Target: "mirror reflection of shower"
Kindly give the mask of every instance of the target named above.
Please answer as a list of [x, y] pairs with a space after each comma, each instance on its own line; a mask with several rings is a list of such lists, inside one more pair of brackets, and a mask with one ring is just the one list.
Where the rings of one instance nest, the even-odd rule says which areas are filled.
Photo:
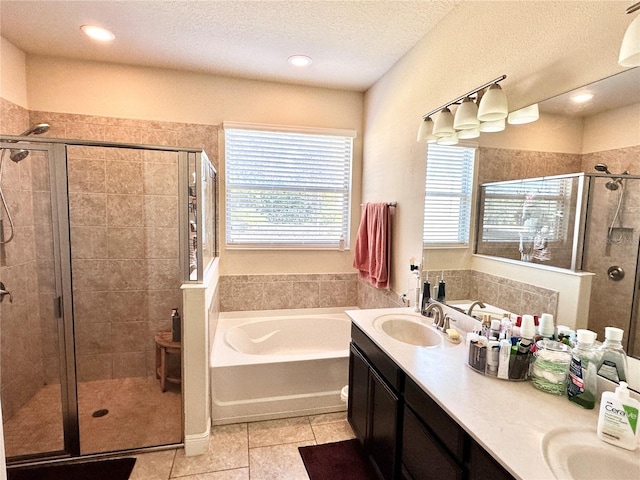
[[[607, 243], [621, 243], [625, 241], [625, 230], [622, 224], [621, 211], [624, 195], [624, 176], [629, 175], [629, 171], [624, 171], [618, 176], [614, 177], [605, 184], [606, 188], [611, 191], [616, 191], [618, 196], [616, 209], [607, 233]], [[605, 173], [609, 175], [614, 175], [608, 169], [608, 165], [601, 163], [599, 163], [594, 166], [595, 170]], [[616, 222], [618, 222], [618, 226], [616, 228]]]
[[[5, 198], [2, 188], [2, 176], [5, 158], [7, 153], [9, 154], [9, 159], [16, 163], [17, 163], [25, 159], [29, 155], [29, 151], [25, 149], [5, 149], [0, 152], [0, 201], [5, 212], [9, 223], [9, 233], [8, 238], [5, 238], [4, 230], [2, 220], [0, 220], [0, 245], [4, 245], [10, 242], [14, 237], [15, 230], [14, 223]], [[50, 124], [45, 123], [34, 125], [19, 135], [19, 136], [24, 137], [32, 135], [40, 135], [47, 132], [50, 128]]]

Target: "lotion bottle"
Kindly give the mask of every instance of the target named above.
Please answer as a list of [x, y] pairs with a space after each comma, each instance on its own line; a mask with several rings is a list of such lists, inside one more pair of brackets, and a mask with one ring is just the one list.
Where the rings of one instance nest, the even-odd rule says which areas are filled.
[[600, 439], [606, 442], [632, 451], [637, 448], [640, 429], [638, 423], [638, 416], [640, 408], [640, 402], [630, 397], [626, 382], [621, 381], [615, 392], [604, 392], [602, 395], [597, 430], [597, 434]]

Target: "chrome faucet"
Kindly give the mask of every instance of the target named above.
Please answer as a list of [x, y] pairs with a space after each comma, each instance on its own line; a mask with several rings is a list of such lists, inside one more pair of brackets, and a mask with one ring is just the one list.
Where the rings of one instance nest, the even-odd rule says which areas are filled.
[[474, 301], [469, 307], [465, 315], [472, 316], [473, 310], [476, 306], [479, 306], [480, 308], [484, 308], [486, 307], [485, 304], [480, 301]]
[[424, 315], [431, 316], [428, 314], [433, 312], [434, 319], [433, 324], [436, 328], [442, 329], [444, 324], [445, 319], [445, 315], [441, 305], [435, 302], [428, 304], [424, 311]]

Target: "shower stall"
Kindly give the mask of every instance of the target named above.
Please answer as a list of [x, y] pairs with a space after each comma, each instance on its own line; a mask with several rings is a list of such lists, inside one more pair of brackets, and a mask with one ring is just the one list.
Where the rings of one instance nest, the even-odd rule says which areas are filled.
[[[179, 444], [183, 443], [183, 421], [181, 384], [170, 384], [163, 393], [158, 379], [155, 334], [171, 330], [171, 310], [182, 310], [181, 284], [202, 281], [204, 268], [217, 252], [215, 225], [216, 171], [203, 151], [196, 149], [32, 137], [47, 131], [43, 123], [18, 136], [0, 135], [0, 387], [6, 455], [10, 464]], [[170, 355], [167, 367], [175, 379], [181, 377], [181, 355]]]
[[628, 355], [640, 358], [640, 332], [638, 328], [640, 297], [640, 267], [638, 263], [640, 252], [640, 176], [627, 173], [612, 174], [604, 164], [596, 164], [595, 170], [602, 173], [583, 173], [488, 183], [481, 186], [478, 205], [476, 246], [475, 253], [550, 266], [593, 273], [588, 325], [600, 338], [604, 338], [604, 326], [614, 326], [625, 330], [624, 340]]

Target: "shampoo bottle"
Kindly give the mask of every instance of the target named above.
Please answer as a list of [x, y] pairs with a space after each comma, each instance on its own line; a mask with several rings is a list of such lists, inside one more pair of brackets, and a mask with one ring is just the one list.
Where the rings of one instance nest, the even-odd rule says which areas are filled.
[[172, 342], [181, 342], [181, 318], [177, 308], [172, 309], [171, 322]]
[[638, 437], [640, 433], [640, 429], [638, 423], [638, 415], [640, 408], [640, 402], [630, 397], [626, 382], [621, 381], [615, 392], [604, 392], [602, 395], [597, 430], [597, 434], [600, 439], [611, 444], [630, 450], [635, 450], [638, 445]]

